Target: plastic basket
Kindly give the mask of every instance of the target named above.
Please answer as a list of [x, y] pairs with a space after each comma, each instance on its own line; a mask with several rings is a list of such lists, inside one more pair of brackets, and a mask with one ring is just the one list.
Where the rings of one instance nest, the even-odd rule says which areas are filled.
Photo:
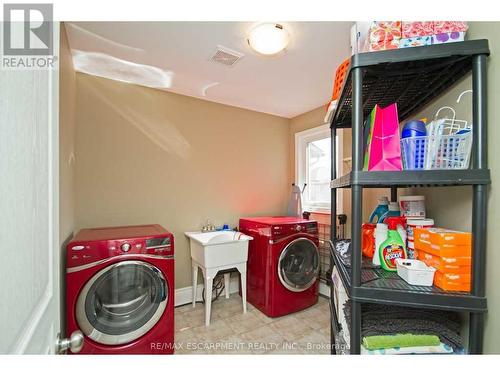
[[335, 100], [339, 98], [344, 80], [346, 77], [350, 63], [350, 58], [344, 60], [338, 67], [335, 74], [334, 85], [333, 93], [332, 96], [332, 100]]
[[407, 170], [454, 169], [467, 169], [469, 165], [472, 141], [472, 131], [464, 134], [446, 135], [430, 137], [431, 136], [411, 137], [401, 139], [401, 150], [403, 162], [403, 169]]

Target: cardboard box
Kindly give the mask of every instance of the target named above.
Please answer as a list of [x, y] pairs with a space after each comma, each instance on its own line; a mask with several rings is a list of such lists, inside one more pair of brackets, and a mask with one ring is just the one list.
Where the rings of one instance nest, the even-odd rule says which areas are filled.
[[437, 34], [453, 32], [465, 32], [468, 30], [468, 26], [467, 22], [463, 21], [434, 21], [434, 29], [432, 34]]
[[400, 39], [402, 35], [401, 25], [401, 21], [373, 21], [370, 26], [370, 32], [369, 39], [370, 43], [374, 43], [396, 39]]
[[399, 48], [399, 39], [392, 39], [390, 40], [385, 40], [377, 42], [371, 42], [369, 45], [369, 52], [374, 52], [378, 51], [395, 49]]
[[465, 32], [450, 32], [448, 33], [443, 33], [437, 34], [432, 36], [432, 44], [440, 44], [453, 42], [457, 42], [464, 41], [465, 36]]
[[406, 38], [400, 39], [399, 44], [399, 48], [403, 48], [414, 47], [430, 45], [432, 44], [432, 38], [429, 34], [428, 36], [418, 36], [410, 38]]
[[434, 34], [434, 21], [426, 21], [408, 22], [402, 21], [402, 38], [412, 38], [420, 36], [429, 36]]

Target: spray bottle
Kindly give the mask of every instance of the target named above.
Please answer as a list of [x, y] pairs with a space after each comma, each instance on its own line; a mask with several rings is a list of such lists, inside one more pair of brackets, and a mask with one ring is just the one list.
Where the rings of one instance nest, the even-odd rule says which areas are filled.
[[397, 271], [396, 259], [407, 259], [406, 245], [398, 231], [398, 220], [389, 220], [388, 225], [387, 239], [380, 245], [378, 253], [381, 267], [387, 271]]

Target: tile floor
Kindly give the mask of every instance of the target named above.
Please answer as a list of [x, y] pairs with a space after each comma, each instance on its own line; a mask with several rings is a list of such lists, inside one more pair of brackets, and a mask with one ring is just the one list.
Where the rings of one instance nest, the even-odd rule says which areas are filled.
[[279, 318], [269, 318], [250, 304], [247, 305], [249, 311], [243, 315], [241, 298], [236, 292], [227, 299], [222, 296], [212, 304], [212, 315], [211, 326], [204, 326], [204, 307], [203, 303], [197, 303], [194, 309], [191, 304], [175, 308], [175, 328], [176, 354], [330, 354], [330, 336], [329, 307], [327, 298], [320, 297], [318, 303], [314, 306], [305, 310]]

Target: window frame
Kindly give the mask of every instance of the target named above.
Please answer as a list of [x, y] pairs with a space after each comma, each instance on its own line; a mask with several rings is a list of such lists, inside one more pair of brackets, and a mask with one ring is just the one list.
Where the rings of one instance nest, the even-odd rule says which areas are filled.
[[[295, 133], [295, 182], [299, 187], [303, 187], [307, 177], [307, 144], [311, 142], [331, 137], [330, 125], [328, 123]], [[326, 204], [322, 203], [316, 204], [311, 204], [307, 199], [307, 195], [303, 194], [302, 200], [303, 210], [316, 213], [330, 213], [331, 210], [330, 203]], [[337, 131], [336, 147], [337, 153], [337, 176], [343, 175], [342, 157], [343, 153], [342, 140], [342, 131]], [[343, 198], [342, 189], [337, 189], [337, 214], [343, 213]]]

